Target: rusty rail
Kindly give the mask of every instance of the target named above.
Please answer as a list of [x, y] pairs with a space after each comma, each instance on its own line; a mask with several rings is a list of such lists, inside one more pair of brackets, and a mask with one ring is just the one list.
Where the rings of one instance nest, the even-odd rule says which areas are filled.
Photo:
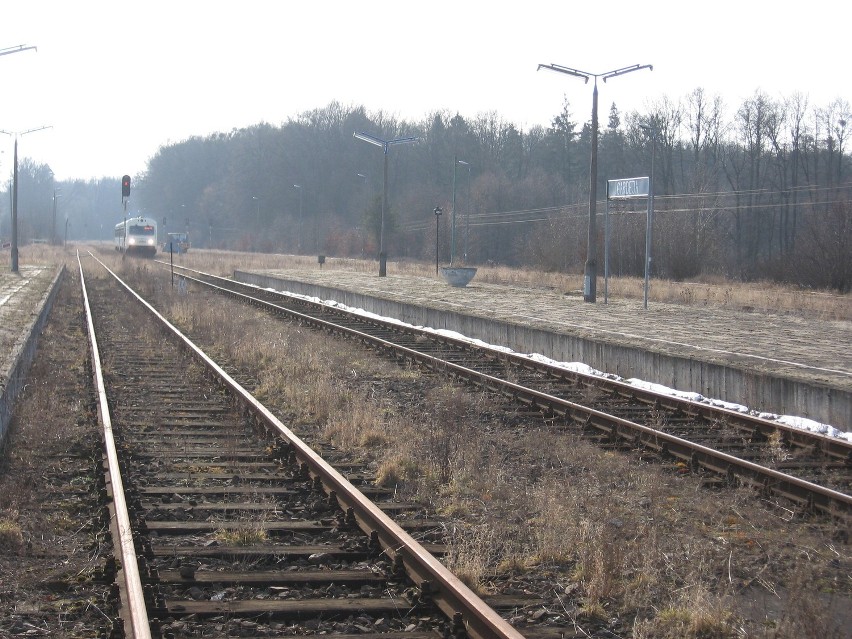
[[115, 516], [114, 525], [119, 537], [114, 544], [124, 578], [125, 606], [133, 639], [151, 639], [150, 627], [130, 521], [121, 475], [104, 381], [100, 356], [82, 264], [78, 253], [78, 261], [90, 347], [93, 377], [98, 399], [98, 415], [103, 431], [103, 437]]
[[[470, 381], [478, 385], [513, 397], [541, 409], [565, 416], [575, 422], [594, 427], [600, 431], [672, 456], [694, 467], [699, 466], [729, 478], [736, 477], [762, 490], [768, 490], [830, 516], [848, 520], [852, 511], [852, 496], [760, 465], [676, 436], [477, 371], [345, 326], [277, 305], [225, 287], [188, 276], [190, 280], [278, 312], [283, 312], [301, 320], [395, 352], [402, 357]], [[622, 392], [642, 398], [646, 402], [667, 402], [693, 412], [711, 412], [736, 420], [764, 433], [770, 428], [770, 422], [731, 411], [635, 388], [629, 385], [609, 380]], [[809, 438], [832, 452], [832, 456], [848, 462], [852, 457], [852, 446], [845, 442], [802, 432], [779, 424], [778, 428], [793, 438]], [[529, 368], [544, 369], [556, 376], [589, 377], [580, 373], [572, 373], [516, 355], [500, 353], [500, 357]], [[202, 273], [207, 277], [242, 288], [261, 290], [254, 286], [236, 283], [229, 279]], [[312, 302], [305, 302], [310, 306], [345, 315], [352, 315], [345, 311]], [[470, 349], [472, 344], [441, 335], [439, 340]], [[401, 330], [398, 325], [371, 318], [368, 322], [396, 331]], [[185, 271], [200, 272], [182, 267]]]
[[181, 342], [254, 414], [288, 443], [299, 462], [304, 465], [311, 475], [321, 481], [325, 492], [336, 500], [347, 513], [351, 513], [362, 530], [377, 539], [391, 558], [406, 569], [419, 586], [455, 624], [462, 627], [472, 639], [524, 639], [522, 635], [485, 603], [421, 545], [367, 498], [344, 477], [326, 462], [215, 362], [96, 257], [92, 255], [128, 292], [160, 322], [164, 329]]

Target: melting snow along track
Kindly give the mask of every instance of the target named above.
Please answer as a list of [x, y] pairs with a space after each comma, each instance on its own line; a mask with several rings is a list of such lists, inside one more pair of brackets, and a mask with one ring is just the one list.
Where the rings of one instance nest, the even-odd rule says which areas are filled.
[[208, 286], [247, 302], [330, 331], [366, 342], [400, 359], [413, 361], [496, 392], [507, 394], [573, 428], [578, 428], [608, 445], [635, 446], [656, 457], [672, 460], [683, 470], [707, 471], [727, 481], [750, 483], [769, 494], [790, 499], [804, 509], [847, 520], [852, 512], [852, 444], [841, 439], [826, 437], [753, 416], [645, 390], [603, 377], [573, 372], [525, 357], [482, 347], [465, 341], [355, 313], [301, 297], [271, 291], [177, 266], [188, 282]]
[[[283, 633], [420, 638], [464, 634], [471, 637], [523, 637], [448, 572], [409, 533], [428, 541], [436, 525], [364, 483], [359, 493], [341, 473], [346, 472], [356, 483], [363, 478], [359, 468], [333, 469], [209, 360], [204, 361], [187, 340], [155, 318], [156, 314], [115, 279], [83, 278], [95, 364], [95, 374], [107, 447], [114, 543], [121, 551], [123, 616], [128, 637], [266, 636]], [[399, 514], [399, 524], [392, 521], [387, 512]]]

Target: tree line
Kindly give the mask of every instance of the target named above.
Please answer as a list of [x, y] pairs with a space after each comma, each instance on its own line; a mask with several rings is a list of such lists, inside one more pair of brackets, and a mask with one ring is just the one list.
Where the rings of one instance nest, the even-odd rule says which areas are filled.
[[[382, 213], [383, 150], [352, 137], [357, 130], [386, 140], [414, 136], [419, 142], [388, 147], [388, 206], [384, 213], [385, 248], [389, 259], [435, 260], [436, 246], [441, 261], [524, 265], [547, 270], [582, 271], [587, 249], [591, 122], [580, 122], [566, 99], [548, 127], [536, 126], [525, 131], [491, 111], [471, 119], [446, 111], [434, 112], [417, 122], [336, 102], [295, 116], [277, 125], [267, 123], [163, 145], [134, 180], [134, 198], [141, 210], [160, 219], [166, 230], [188, 230], [194, 245], [249, 250], [376, 258]], [[621, 114], [614, 103], [599, 125], [597, 213], [608, 211], [610, 270], [615, 275], [642, 275], [644, 267], [646, 201], [604, 201], [606, 180], [650, 175], [653, 163], [655, 214], [652, 275], [677, 279], [716, 275], [742, 280], [768, 279], [848, 292], [852, 283], [852, 224], [847, 127], [852, 109], [844, 99], [815, 107], [802, 95], [774, 99], [759, 91], [732, 109], [700, 88], [676, 101], [664, 96], [641, 111]], [[93, 216], [103, 181], [67, 185], [90, 210], [79, 212], [81, 237], [100, 237]], [[45, 167], [28, 166], [21, 182], [31, 181], [48, 184]], [[603, 254], [604, 225], [599, 223], [599, 256]], [[437, 206], [445, 213], [436, 221]]]

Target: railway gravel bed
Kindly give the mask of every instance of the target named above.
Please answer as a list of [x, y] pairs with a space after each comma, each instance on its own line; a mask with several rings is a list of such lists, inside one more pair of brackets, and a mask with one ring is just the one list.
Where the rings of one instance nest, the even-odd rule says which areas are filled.
[[[259, 636], [319, 633], [332, 635], [406, 633], [416, 638], [453, 634], [453, 624], [433, 605], [431, 588], [409, 582], [403, 564], [384, 552], [378, 536], [370, 537], [357, 527], [354, 513], [344, 512], [306, 467], [296, 463], [295, 450], [285, 441], [256, 427], [260, 424], [191, 358], [182, 353], [175, 340], [166, 339], [135, 300], [115, 308], [110, 288], [119, 284], [95, 280], [89, 294], [104, 365], [105, 380], [117, 445], [124, 465], [123, 479], [136, 544], [144, 559], [140, 566], [153, 636], [243, 636], [247, 628]], [[440, 542], [441, 528], [413, 507], [395, 502], [393, 490], [372, 490], [374, 498], [396, 512], [398, 525], [426, 541]], [[305, 548], [323, 549], [307, 554]]]
[[[434, 436], [435, 424], [423, 420], [430, 413], [454, 416], [453, 432], [471, 439], [450, 455], [465, 455], [475, 468], [488, 487], [431, 491], [430, 505], [441, 510], [442, 529], [451, 533], [454, 554], [467, 542], [474, 548], [484, 526], [499, 531], [484, 548], [489, 568], [479, 581], [485, 594], [506, 598], [534, 595], [541, 603], [527, 608], [519, 606], [509, 615], [513, 622], [533, 628], [546, 622], [563, 637], [785, 637], [845, 637], [849, 622], [850, 565], [848, 548], [829, 541], [805, 522], [780, 518], [757, 499], [739, 491], [720, 500], [674, 469], [656, 470], [631, 463], [616, 471], [611, 451], [601, 454], [573, 440], [564, 447], [540, 418], [495, 395], [477, 404], [477, 414], [450, 413], [431, 404], [437, 389], [447, 384], [427, 375], [414, 376], [403, 366], [397, 376], [374, 364], [368, 354], [363, 362], [352, 361], [350, 370], [338, 371], [341, 389], [387, 405]], [[0, 517], [16, 521], [25, 543], [15, 552], [0, 551], [1, 590], [18, 594], [0, 597], [0, 636], [90, 637], [108, 626], [92, 606], [87, 609], [88, 631], [63, 625], [62, 607], [44, 605], [39, 616], [21, 617], [22, 611], [38, 607], [34, 598], [25, 606], [26, 587], [65, 579], [65, 594], [80, 578], [74, 568], [58, 560], [52, 571], [26, 550], [26, 544], [49, 530], [35, 505], [56, 498], [43, 483], [30, 481], [31, 501], [11, 503], [7, 496], [8, 474], [0, 477]], [[226, 299], [190, 292], [191, 304], [213, 307], [223, 326], [208, 334], [197, 320], [189, 321], [203, 342], [229, 360], [227, 368], [249, 386], [265, 384], [264, 362], [248, 365], [229, 347], [250, 331], [260, 330], [263, 319]], [[35, 399], [60, 403], [78, 395], [57, 390], [60, 369], [78, 371], [56, 353], [72, 351], [80, 341], [79, 328], [45, 341], [38, 354], [33, 380], [16, 414], [15, 443], [34, 425], [25, 421]], [[535, 558], [534, 539], [563, 522], [542, 520], [537, 496], [547, 482], [566, 507], [574, 503], [579, 509], [563, 511], [574, 549], [561, 558]], [[305, 343], [304, 328], [295, 325], [268, 336], [270, 359], [295, 361], [296, 354], [284, 347]], [[138, 268], [152, 294], [187, 320], [187, 302], [170, 293], [167, 280], [159, 281], [143, 266]], [[594, 586], [594, 570], [607, 557], [621, 561], [615, 589], [603, 596]], [[631, 553], [640, 546], [647, 557], [645, 583], [660, 582], [642, 600], [636, 599]], [[140, 494], [140, 503], [157, 505], [159, 522], [187, 507], [178, 491], [166, 501], [154, 494]], [[703, 608], [716, 622], [701, 632], [690, 623], [698, 617], [702, 591], [727, 602], [725, 608]], [[44, 445], [15, 448], [46, 476], [50, 457]], [[318, 442], [325, 438], [318, 424], [299, 422], [300, 435]], [[159, 573], [173, 579], [182, 567], [165, 565], [168, 549], [159, 550], [152, 561], [165, 564]], [[198, 550], [198, 564], [219, 565], [216, 546]], [[395, 489], [407, 499], [417, 493], [417, 481], [409, 478]], [[343, 348], [327, 338], [329, 352], [311, 342], [319, 359]], [[291, 414], [284, 398], [268, 398], [281, 415]], [[67, 410], [50, 409], [41, 423], [56, 422]], [[305, 562], [323, 546], [305, 545], [300, 549]], [[261, 636], [249, 620], [240, 630], [241, 636]], [[361, 562], [367, 554], [354, 548], [343, 560]], [[193, 472], [194, 461], [186, 460], [175, 469], [178, 474]], [[361, 460], [364, 451], [335, 448], [337, 452]], [[61, 307], [53, 309], [46, 337], [55, 325]], [[259, 547], [239, 550], [250, 563]], [[513, 540], [526, 540], [527, 550], [512, 550]], [[225, 485], [232, 479], [225, 470], [215, 480]], [[172, 535], [190, 541], [197, 531]], [[475, 441], [476, 433], [487, 434], [489, 443]], [[223, 504], [210, 494], [207, 505]], [[501, 553], [508, 566], [498, 569]], [[676, 593], [689, 594], [690, 605]], [[99, 608], [109, 614], [100, 601], [91, 599]], [[215, 507], [206, 516], [221, 516]], [[354, 462], [351, 476], [361, 474]], [[521, 495], [508, 493], [510, 483]], [[19, 621], [40, 626], [39, 632]], [[16, 485], [28, 484], [17, 475]], [[22, 505], [13, 514], [9, 505]]]
[[[190, 272], [201, 279], [187, 276], [189, 282], [205, 282], [218, 291], [234, 293], [240, 301], [264, 306], [271, 313], [289, 312], [300, 321], [308, 321], [317, 327], [365, 341], [372, 337], [372, 344], [390, 356], [420, 364], [509, 395], [523, 403], [542, 410], [545, 416], [565, 425], [568, 430], [580, 428], [593, 437], [604, 437], [630, 448], [639, 444], [688, 468], [711, 470], [726, 478], [737, 478], [795, 500], [802, 508], [814, 507], [848, 520], [852, 490], [852, 444], [734, 412], [646, 391], [600, 376], [580, 374], [522, 357], [510, 355], [424, 330], [366, 316], [291, 295], [282, 294], [206, 274]], [[790, 476], [809, 484], [785, 480], [783, 476]], [[731, 457], [715, 458], [715, 450]], [[765, 467], [781, 475], [762, 472]], [[824, 492], [807, 484], [829, 489]], [[690, 448], [692, 442], [705, 448]], [[741, 459], [756, 466], [736, 462]]]
[[83, 324], [79, 279], [69, 270], [42, 334], [29, 377], [11, 422], [9, 441], [0, 464], [0, 637], [97, 637], [110, 630], [118, 609], [110, 595], [108, 569], [113, 548], [98, 497], [102, 446], [93, 409], [87, 362], [87, 343]]

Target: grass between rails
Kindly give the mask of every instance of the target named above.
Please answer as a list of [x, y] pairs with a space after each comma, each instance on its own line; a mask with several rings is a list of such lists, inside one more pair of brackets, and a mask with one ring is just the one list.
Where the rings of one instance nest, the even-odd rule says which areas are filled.
[[256, 379], [254, 392], [302, 436], [327, 440], [376, 465], [380, 482], [431, 505], [451, 523], [448, 565], [480, 592], [503, 591], [521, 582], [548, 598], [551, 614], [570, 618], [578, 628], [596, 627], [618, 617], [633, 637], [842, 637], [845, 629], [834, 611], [852, 591], [849, 549], [826, 533], [761, 502], [748, 490], [715, 493], [702, 488], [697, 478], [640, 462], [633, 456], [598, 450], [563, 428], [522, 413], [500, 398], [471, 392], [415, 370], [375, 360], [356, 345], [333, 340], [302, 327], [269, 321], [260, 313], [202, 292], [176, 295], [148, 267], [134, 264], [124, 268], [180, 327], [232, 366]]

